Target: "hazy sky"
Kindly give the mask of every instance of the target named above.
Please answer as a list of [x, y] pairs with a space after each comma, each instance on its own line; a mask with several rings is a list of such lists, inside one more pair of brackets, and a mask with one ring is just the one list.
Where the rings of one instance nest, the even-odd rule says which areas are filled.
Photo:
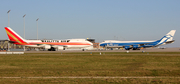
[[92, 38], [96, 39], [96, 42], [101, 42], [104, 40], [112, 40], [116, 39], [121, 40], [157, 40], [161, 38], [165, 35], [171, 30], [173, 29], [177, 30], [174, 37], [175, 43], [168, 45], [164, 47], [180, 47], [180, 4], [180, 0], [0, 0], [0, 39], [8, 39], [7, 35], [4, 29], [4, 27], [8, 26], [8, 16], [7, 11], [11, 10], [9, 14], [10, 18], [10, 27], [15, 31], [21, 36], [24, 37], [24, 22], [23, 15], [26, 14], [25, 19], [25, 27], [26, 31], [25, 38], [28, 39], [37, 39], [37, 24], [36, 19], [39, 18], [38, 23], [38, 32], [39, 30], [38, 37], [40, 39], [60, 39], [83, 38]]

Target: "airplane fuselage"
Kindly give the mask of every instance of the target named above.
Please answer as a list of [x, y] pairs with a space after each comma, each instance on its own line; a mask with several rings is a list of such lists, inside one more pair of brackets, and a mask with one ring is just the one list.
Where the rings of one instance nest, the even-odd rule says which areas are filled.
[[17, 42], [13, 44], [28, 46], [29, 47], [38, 47], [36, 48], [40, 47], [49, 46], [50, 44], [50, 47], [54, 47], [55, 48], [60, 46], [67, 49], [76, 48], [83, 48], [81, 49], [85, 48], [85, 49], [89, 47], [92, 47], [93, 45], [93, 44], [85, 39], [70, 39], [66, 40], [24, 40], [28, 43], [22, 44], [21, 44]]
[[10, 41], [11, 42], [18, 45], [22, 45], [30, 47], [39, 47], [43, 48], [47, 50], [63, 50], [73, 48], [82, 49], [84, 50], [93, 49], [93, 44], [85, 39], [75, 39], [59, 40], [27, 40], [23, 38], [10, 28], [9, 27], [5, 27], [5, 29]]
[[138, 50], [143, 47], [144, 48], [151, 47], [155, 47], [166, 44], [172, 43], [174, 42], [173, 37], [176, 31], [177, 30], [172, 30], [164, 36], [159, 40], [149, 41], [121, 41], [111, 40], [107, 40], [101, 43], [100, 42], [100, 46], [108, 48], [125, 48], [127, 50], [131, 49], [136, 50]]

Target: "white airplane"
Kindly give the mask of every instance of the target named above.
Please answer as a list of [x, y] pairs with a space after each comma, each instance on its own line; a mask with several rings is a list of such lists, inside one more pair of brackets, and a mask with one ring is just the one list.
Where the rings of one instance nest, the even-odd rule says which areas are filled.
[[18, 45], [22, 45], [30, 47], [41, 48], [43, 48], [50, 51], [60, 50], [73, 49], [82, 49], [83, 51], [85, 50], [89, 50], [93, 49], [93, 44], [85, 39], [75, 39], [59, 40], [28, 40], [24, 39], [20, 36], [14, 31], [9, 27], [5, 27], [5, 29], [10, 41], [11, 42]]
[[152, 47], [156, 47], [161, 45], [170, 44], [168, 43], [172, 43], [176, 40], [173, 40], [173, 37], [176, 31], [177, 30], [172, 30], [163, 37], [159, 40], [151, 41], [121, 41], [111, 40], [107, 40], [101, 43], [100, 42], [100, 46], [108, 48], [125, 48], [127, 50], [131, 49], [135, 50], [139, 50], [143, 47], [144, 48]]

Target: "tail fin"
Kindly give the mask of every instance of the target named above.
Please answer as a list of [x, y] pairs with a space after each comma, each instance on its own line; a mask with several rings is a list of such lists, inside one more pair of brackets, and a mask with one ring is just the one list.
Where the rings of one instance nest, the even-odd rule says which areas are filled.
[[20, 44], [26, 44], [25, 39], [24, 39], [20, 36], [14, 31], [9, 27], [5, 27], [5, 29], [10, 41]]
[[164, 37], [159, 40], [158, 39], [159, 43], [156, 45], [160, 45], [164, 43], [170, 43], [174, 42], [173, 38], [176, 31], [177, 30], [171, 30], [171, 31], [164, 36]]

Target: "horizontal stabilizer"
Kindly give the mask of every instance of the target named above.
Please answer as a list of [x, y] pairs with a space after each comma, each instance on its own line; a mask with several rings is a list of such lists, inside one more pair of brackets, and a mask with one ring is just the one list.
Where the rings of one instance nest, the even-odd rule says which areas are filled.
[[167, 44], [172, 43], [176, 40], [173, 40], [171, 41], [164, 42]]

